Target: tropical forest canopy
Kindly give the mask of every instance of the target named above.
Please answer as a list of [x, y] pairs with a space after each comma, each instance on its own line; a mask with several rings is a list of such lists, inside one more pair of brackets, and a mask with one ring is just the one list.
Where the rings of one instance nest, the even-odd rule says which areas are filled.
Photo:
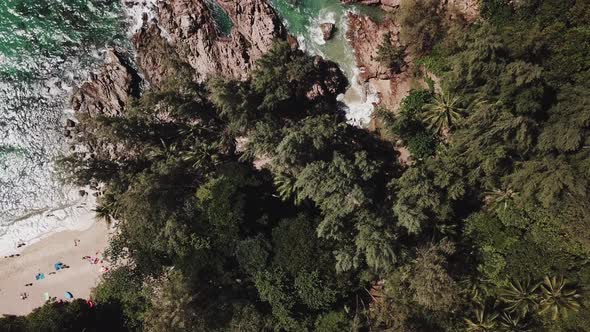
[[[590, 331], [590, 296], [583, 291], [590, 285], [590, 184], [590, 2], [579, 0], [482, 1], [482, 18], [470, 25], [422, 14], [438, 0], [403, 1], [396, 15], [402, 27], [403, 48], [382, 48], [379, 56], [393, 67], [400, 66], [400, 52], [411, 55], [422, 69], [415, 74], [437, 76], [428, 89], [411, 90], [396, 115], [383, 108], [376, 112], [380, 130], [372, 132], [347, 124], [332, 93], [311, 100], [308, 93], [322, 73], [313, 58], [280, 42], [261, 60], [249, 81], [241, 82], [217, 78], [202, 86], [192, 83], [190, 71], [178, 63], [182, 75], [135, 101], [121, 117], [81, 116], [85, 143], [112, 148], [99, 150], [90, 158], [75, 153], [60, 162], [76, 184], [104, 184], [97, 213], [105, 220], [117, 220], [117, 234], [108, 251], [118, 267], [107, 274], [93, 292], [96, 307], [89, 309], [84, 302], [49, 303], [26, 317], [0, 318], [3, 331], [323, 331]], [[412, 152], [412, 163], [400, 165], [393, 142], [400, 140]]]

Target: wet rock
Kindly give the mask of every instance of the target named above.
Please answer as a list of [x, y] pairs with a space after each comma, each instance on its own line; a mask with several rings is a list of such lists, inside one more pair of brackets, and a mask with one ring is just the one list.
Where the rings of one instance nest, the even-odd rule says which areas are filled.
[[324, 23], [320, 24], [320, 26], [321, 29], [323, 34], [323, 38], [325, 41], [330, 40], [333, 36], [335, 29], [335, 24], [331, 23]]
[[293, 36], [288, 34], [287, 41], [290, 46], [292, 50], [295, 50], [299, 48], [299, 43], [297, 39]]
[[66, 122], [66, 127], [70, 128], [75, 127], [76, 124], [75, 121], [71, 120], [72, 119], [67, 119]]
[[82, 197], [86, 196], [88, 193], [84, 190], [79, 190], [79, 195]]

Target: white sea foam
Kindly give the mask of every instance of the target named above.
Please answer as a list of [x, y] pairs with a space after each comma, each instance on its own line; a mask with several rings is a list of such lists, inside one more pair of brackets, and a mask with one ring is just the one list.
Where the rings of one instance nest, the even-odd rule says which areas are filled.
[[0, 95], [8, 97], [0, 107], [0, 123], [3, 123], [3, 132], [0, 136], [0, 145], [6, 148], [0, 155], [0, 209], [3, 213], [0, 217], [0, 255], [13, 253], [18, 243], [30, 243], [58, 231], [76, 229], [84, 229], [90, 226], [87, 222], [82, 222], [80, 217], [83, 213], [90, 214], [94, 204], [94, 197], [80, 197], [77, 189], [63, 186], [54, 170], [53, 160], [65, 147], [64, 137], [59, 130], [67, 113], [52, 111], [64, 108], [63, 100], [67, 98], [72, 88], [66, 79], [50, 78], [37, 84], [24, 86], [13, 84], [0, 83]]
[[317, 45], [324, 45], [326, 44], [321, 26], [321, 24], [325, 23], [329, 23], [336, 24], [336, 13], [327, 9], [322, 9], [318, 16], [312, 19], [311, 23], [309, 27], [309, 34], [313, 42]]
[[128, 35], [131, 37], [136, 33], [142, 28], [144, 23], [144, 19], [147, 19], [148, 22], [156, 18], [157, 10], [157, 5], [160, 0], [145, 0], [143, 1], [123, 1], [124, 8], [129, 28], [128, 31]]
[[[63, 185], [55, 172], [54, 159], [67, 150], [67, 143], [63, 136], [65, 119], [73, 116], [67, 102], [74, 89], [88, 78], [88, 74], [100, 64], [104, 52], [96, 48], [80, 44], [68, 48], [67, 54], [49, 57], [40, 55], [41, 59], [7, 57], [0, 54], [0, 69], [10, 68], [12, 72], [35, 73], [31, 80], [12, 79], [0, 80], [0, 169], [0, 254], [4, 255], [17, 252], [17, 244], [22, 243], [29, 244], [57, 232], [67, 230], [82, 230], [88, 228], [94, 220], [95, 197], [88, 195], [83, 197], [79, 195], [80, 188]], [[76, 42], [57, 32], [56, 40]]]
[[18, 252], [26, 247], [18, 248], [19, 244], [26, 244], [27, 246], [57, 232], [71, 230], [85, 230], [91, 227], [94, 222], [95, 216], [93, 209], [96, 204], [95, 196], [88, 194], [82, 197], [78, 192], [79, 188], [71, 188], [64, 199], [65, 205], [31, 211], [27, 214], [13, 221], [13, 223], [5, 225], [0, 225], [0, 234], [2, 234], [0, 244], [0, 255], [10, 255]]

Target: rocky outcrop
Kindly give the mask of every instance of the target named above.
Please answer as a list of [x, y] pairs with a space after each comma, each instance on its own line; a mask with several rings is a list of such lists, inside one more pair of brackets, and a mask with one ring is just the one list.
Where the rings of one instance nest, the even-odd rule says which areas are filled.
[[335, 24], [333, 23], [323, 23], [319, 25], [323, 35], [323, 38], [325, 41], [330, 40], [333, 36], [335, 29]]
[[105, 58], [105, 63], [99, 73], [91, 75], [89, 81], [82, 84], [80, 88], [75, 92], [71, 100], [71, 105], [76, 112], [86, 114], [92, 117], [96, 115], [116, 116], [121, 113], [132, 96], [138, 96], [140, 79], [135, 70], [128, 65], [124, 54], [113, 49], [108, 49]]
[[[453, 16], [455, 11], [459, 15], [460, 15], [469, 22], [473, 22], [479, 16], [479, 0], [440, 0], [441, 8], [446, 9], [452, 9], [448, 12]], [[393, 11], [401, 5], [402, 0], [340, 0], [344, 4], [351, 4], [355, 3], [373, 6], [378, 6], [386, 11]]]
[[338, 65], [330, 61], [327, 61], [317, 55], [314, 59], [314, 65], [318, 70], [318, 77], [311, 79], [314, 83], [306, 94], [307, 99], [313, 102], [319, 99], [327, 96], [334, 97], [341, 93], [343, 93], [348, 85], [348, 81], [338, 66]]
[[[407, 65], [399, 74], [393, 72], [377, 60], [377, 51], [386, 36], [392, 45], [401, 46], [399, 42], [399, 32], [401, 27], [395, 22], [395, 17], [390, 17], [378, 23], [369, 17], [349, 12], [348, 19], [349, 25], [347, 35], [354, 49], [357, 65], [361, 70], [360, 79], [370, 84], [379, 94], [381, 102], [394, 111], [398, 108], [400, 102], [412, 87], [423, 85], [425, 83], [416, 80], [410, 73], [413, 60], [407, 54], [404, 59]], [[460, 18], [467, 22], [472, 22], [477, 19], [479, 12], [478, 0], [440, 0], [440, 15], [444, 15], [448, 19], [456, 19]], [[401, 0], [340, 0], [344, 3], [358, 3], [369, 5], [380, 6], [385, 9], [394, 9], [400, 6]]]
[[365, 81], [374, 78], [387, 79], [392, 77], [391, 71], [377, 60], [377, 52], [380, 45], [384, 42], [385, 37], [389, 37], [389, 42], [394, 45], [399, 44], [399, 28], [392, 19], [387, 19], [380, 23], [375, 22], [371, 18], [351, 12], [348, 15], [348, 26], [347, 37], [350, 41], [355, 52], [356, 62], [361, 71], [360, 77]]
[[[173, 65], [171, 59], [178, 59], [176, 52], [168, 43], [165, 38], [161, 36], [161, 31], [156, 24], [152, 24], [143, 28], [133, 36], [132, 40], [136, 51], [136, 61], [145, 79], [155, 87], [159, 87], [165, 81], [173, 77], [177, 74]], [[165, 58], [163, 54], [169, 54]]]
[[[172, 0], [158, 3], [158, 13], [156, 21], [146, 22], [141, 30], [133, 39], [138, 54], [139, 64], [150, 83], [157, 85], [174, 71], [170, 68], [170, 63], [161, 63], [173, 55], [180, 62], [184, 62], [194, 69], [196, 81], [202, 82], [213, 76], [221, 76], [234, 79], [247, 79], [256, 61], [271, 48], [274, 39], [286, 39], [286, 31], [272, 7], [265, 0], [244, 0], [238, 1], [218, 0], [218, 4], [226, 11], [233, 23], [232, 31], [226, 36], [219, 33], [212, 13], [204, 0]], [[158, 47], [151, 47], [154, 43]]]
[[[399, 46], [399, 27], [391, 18], [378, 23], [368, 17], [353, 13], [349, 13], [348, 17], [349, 25], [347, 37], [355, 51], [356, 62], [361, 71], [359, 78], [370, 85], [374, 91], [378, 93], [380, 102], [395, 112], [401, 100], [409, 91], [414, 83], [414, 77], [408, 72], [407, 68], [400, 73], [395, 73], [377, 60], [377, 51], [379, 47], [386, 39], [393, 45]], [[406, 55], [405, 62], [411, 63], [410, 57]]]
[[[71, 98], [71, 105], [79, 120], [87, 117], [94, 118], [98, 116], [116, 117], [121, 115], [133, 97], [139, 97], [142, 79], [134, 68], [129, 65], [129, 55], [122, 51], [110, 49], [106, 51], [104, 64], [98, 73], [92, 74], [88, 81], [82, 84]], [[122, 144], [112, 144], [99, 139], [99, 135], [95, 135], [101, 128], [89, 126], [87, 121], [80, 121], [81, 125], [70, 119], [66, 123], [64, 134], [67, 138], [78, 138], [76, 144], [72, 146], [72, 151], [84, 152], [87, 158], [94, 158], [98, 155], [106, 156], [112, 160], [123, 160], [129, 157], [130, 153]]]

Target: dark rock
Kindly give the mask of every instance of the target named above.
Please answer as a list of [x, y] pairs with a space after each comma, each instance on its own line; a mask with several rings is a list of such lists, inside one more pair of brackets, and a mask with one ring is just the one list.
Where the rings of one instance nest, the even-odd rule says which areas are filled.
[[320, 24], [320, 26], [321, 29], [323, 34], [323, 38], [325, 41], [330, 40], [333, 36], [335, 29], [335, 24], [331, 23], [324, 23]]
[[287, 41], [290, 46], [292, 50], [295, 50], [299, 48], [299, 43], [297, 39], [293, 36], [288, 34]]
[[327, 61], [318, 55], [314, 59], [314, 66], [319, 69], [318, 72], [318, 77], [313, 78], [313, 83], [305, 96], [311, 101], [328, 96], [334, 97], [341, 93], [343, 93], [348, 85], [348, 81], [347, 79], [338, 66], [338, 65], [330, 61]]

